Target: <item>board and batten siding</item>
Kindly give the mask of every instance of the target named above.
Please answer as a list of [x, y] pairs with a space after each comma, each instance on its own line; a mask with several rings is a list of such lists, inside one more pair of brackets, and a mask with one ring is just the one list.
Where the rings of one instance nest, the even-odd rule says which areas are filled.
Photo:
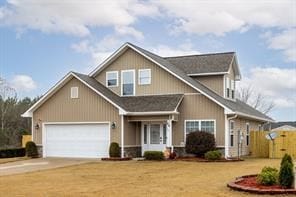
[[[116, 122], [116, 128], [110, 130], [111, 140], [120, 144], [120, 125], [120, 121], [119, 110], [110, 103], [96, 93], [85, 85], [75, 78], [73, 78], [68, 82], [45, 102], [35, 111], [33, 113], [33, 125], [39, 124], [40, 128], [36, 131], [35, 127], [33, 131], [34, 143], [42, 145], [42, 123], [47, 122], [111, 122], [109, 123]], [[71, 99], [70, 96], [71, 87], [78, 87], [78, 92], [79, 98]]]
[[224, 140], [225, 122], [224, 109], [203, 95], [199, 94], [195, 94], [191, 95], [185, 95], [182, 102], [177, 110], [180, 112], [178, 119], [178, 121], [173, 123], [173, 146], [180, 146], [184, 145], [185, 139], [185, 120], [201, 120], [210, 119], [216, 121], [216, 142], [217, 146], [224, 146]]
[[[250, 132], [251, 131], [257, 131], [259, 127], [260, 124], [262, 124], [262, 122], [260, 122], [243, 118], [237, 118], [233, 120], [234, 122], [234, 145], [231, 147], [229, 147], [229, 153], [230, 157], [234, 157], [238, 155], [238, 130], [243, 133], [243, 136], [244, 138], [241, 145], [240, 146], [240, 155], [249, 155], [250, 149], [250, 145], [247, 146], [246, 141], [246, 128], [247, 128], [246, 124], [249, 123]], [[229, 140], [229, 144], [230, 146], [230, 142]], [[250, 137], [249, 139], [251, 139]]]
[[212, 76], [204, 76], [192, 77], [196, 80], [200, 82], [207, 87], [214, 91], [218, 94], [223, 97], [224, 95], [224, 91], [223, 82], [224, 78], [223, 75], [216, 75]]
[[[140, 54], [131, 49], [127, 49], [124, 53], [113, 62], [107, 67], [99, 73], [96, 77], [97, 80], [106, 86], [106, 72], [111, 71], [119, 71], [118, 76], [118, 87], [109, 87], [112, 91], [121, 96], [121, 71], [126, 70], [135, 69], [135, 79], [136, 83], [135, 90], [136, 95], [150, 95], [161, 94], [190, 93], [197, 92], [197, 91], [163, 69]], [[138, 85], [138, 69], [151, 69], [151, 84], [145, 85]]]

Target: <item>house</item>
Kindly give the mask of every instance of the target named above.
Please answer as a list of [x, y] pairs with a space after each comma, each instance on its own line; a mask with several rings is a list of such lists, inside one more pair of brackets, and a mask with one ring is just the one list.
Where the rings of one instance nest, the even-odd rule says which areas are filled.
[[269, 123], [264, 125], [264, 130], [269, 131], [267, 130], [276, 131], [296, 131], [296, 121], [292, 121], [288, 122], [279, 122]]
[[22, 116], [32, 118], [32, 139], [38, 146], [44, 157], [85, 157], [90, 158], [107, 157], [110, 142], [118, 142], [121, 148], [121, 156], [140, 156], [147, 150], [162, 150], [170, 148], [179, 154], [183, 154], [186, 141], [186, 134], [193, 131], [202, 130], [214, 134], [217, 146], [227, 158], [238, 155], [238, 147], [240, 154], [245, 155], [249, 154], [250, 130], [257, 130], [263, 124], [274, 120], [244, 103], [236, 99], [236, 81], [242, 79], [235, 52], [171, 57], [161, 57], [130, 43], [125, 43], [99, 66], [88, 75], [72, 72], [68, 73]]

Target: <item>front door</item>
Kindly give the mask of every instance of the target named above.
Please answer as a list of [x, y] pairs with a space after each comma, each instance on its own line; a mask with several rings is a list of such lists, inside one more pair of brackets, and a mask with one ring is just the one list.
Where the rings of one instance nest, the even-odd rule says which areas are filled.
[[142, 123], [142, 155], [143, 155], [145, 151], [162, 151], [165, 149], [167, 141], [167, 133], [166, 124], [164, 123]]

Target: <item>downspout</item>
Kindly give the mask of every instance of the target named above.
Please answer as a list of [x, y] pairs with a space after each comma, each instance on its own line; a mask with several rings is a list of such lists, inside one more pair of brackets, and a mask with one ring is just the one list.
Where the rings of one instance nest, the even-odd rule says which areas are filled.
[[236, 114], [234, 116], [227, 118], [227, 115], [225, 115], [227, 120], [227, 126], [226, 130], [227, 129], [225, 133], [226, 133], [225, 136], [225, 158], [227, 159], [229, 155], [229, 137], [230, 123], [229, 125], [230, 120], [235, 119], [239, 116]]
[[121, 158], [124, 158], [124, 117], [125, 116], [121, 115]]

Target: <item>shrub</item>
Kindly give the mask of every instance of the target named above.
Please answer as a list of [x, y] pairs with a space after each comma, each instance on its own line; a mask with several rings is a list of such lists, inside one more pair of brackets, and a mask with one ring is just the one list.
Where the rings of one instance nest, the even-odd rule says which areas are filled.
[[164, 155], [162, 151], [145, 151], [144, 154], [144, 158], [147, 160], [164, 160]]
[[192, 132], [188, 134], [186, 140], [186, 144], [185, 149], [187, 153], [194, 154], [197, 156], [205, 156], [203, 155], [207, 152], [215, 149], [215, 138], [213, 134], [207, 132], [201, 131], [195, 131], [197, 132]]
[[112, 157], [120, 157], [120, 148], [118, 143], [114, 142], [113, 141], [110, 145], [109, 150], [109, 156]]
[[264, 167], [261, 172], [257, 177], [257, 182], [263, 185], [273, 185], [277, 183], [278, 177], [278, 170], [276, 168], [268, 167]]
[[170, 152], [170, 154], [169, 158], [171, 159], [175, 159], [177, 156], [176, 152]]
[[281, 164], [279, 175], [279, 181], [280, 185], [286, 188], [290, 188], [292, 185], [294, 178], [294, 173], [293, 168], [294, 168], [292, 159], [290, 155], [286, 154], [285, 155], [282, 159]]
[[216, 150], [212, 151], [208, 151], [206, 154], [205, 152], [205, 158], [208, 160], [217, 160], [221, 159], [222, 154], [221, 153], [220, 151]]
[[13, 149], [6, 149], [0, 150], [0, 158], [5, 158], [20, 157], [24, 157], [26, 154], [25, 148], [15, 148]]
[[32, 157], [33, 158], [38, 157], [38, 153], [36, 144], [32, 141], [28, 141], [26, 144], [25, 148], [26, 150], [26, 154], [28, 157]]

